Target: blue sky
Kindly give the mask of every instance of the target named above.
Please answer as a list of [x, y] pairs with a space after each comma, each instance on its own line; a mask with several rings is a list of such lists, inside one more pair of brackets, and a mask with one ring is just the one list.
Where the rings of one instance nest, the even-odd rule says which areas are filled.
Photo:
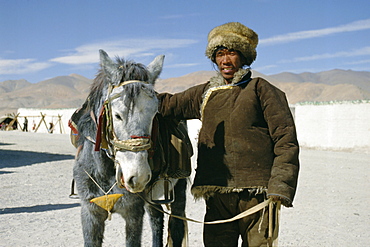
[[0, 81], [25, 79], [33, 83], [58, 76], [76, 73], [92, 79], [99, 68], [99, 49], [105, 49], [111, 57], [121, 56], [147, 65], [156, 55], [165, 54], [166, 58], [161, 78], [177, 77], [200, 70], [214, 70], [212, 64], [204, 55], [208, 32], [216, 26], [233, 21], [238, 21], [251, 28], [259, 34], [259, 44], [257, 48], [257, 59], [251, 68], [268, 75], [283, 72], [316, 72], [334, 69], [349, 69], [359, 71], [370, 71], [370, 0], [345, 1], [315, 0], [230, 0], [226, 1], [212, 0], [146, 0], [142, 1], [94, 0], [83, 1], [73, 0], [0, 0]]

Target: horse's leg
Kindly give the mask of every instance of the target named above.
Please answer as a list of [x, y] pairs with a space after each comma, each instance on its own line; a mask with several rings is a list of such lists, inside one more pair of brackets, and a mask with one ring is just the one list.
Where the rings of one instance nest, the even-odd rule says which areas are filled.
[[98, 247], [102, 246], [103, 238], [104, 237], [105, 221], [108, 215], [106, 211], [91, 203], [87, 201], [81, 201], [81, 220], [83, 232], [84, 240], [84, 246], [94, 247]]
[[[174, 191], [175, 189], [175, 200], [171, 205], [171, 213], [178, 216], [185, 217], [186, 195], [186, 191], [187, 183], [186, 179], [179, 179], [175, 186]], [[180, 219], [172, 217], [170, 217], [169, 222], [169, 234], [172, 240], [173, 246], [176, 247], [178, 246], [182, 246], [182, 242], [184, 238], [185, 232], [186, 221], [184, 221]]]
[[126, 225], [125, 230], [126, 228], [126, 246], [129, 247], [134, 247], [141, 246], [141, 241], [143, 225], [144, 207], [144, 203], [141, 199], [138, 201], [134, 202], [129, 205], [125, 205], [125, 213], [121, 213], [122, 217], [125, 219]]
[[151, 226], [152, 234], [152, 246], [154, 247], [158, 247], [163, 246], [163, 233], [164, 221], [164, 217], [163, 213], [158, 210], [163, 210], [161, 205], [157, 205], [151, 204], [152, 205], [147, 204], [146, 207], [148, 213]]

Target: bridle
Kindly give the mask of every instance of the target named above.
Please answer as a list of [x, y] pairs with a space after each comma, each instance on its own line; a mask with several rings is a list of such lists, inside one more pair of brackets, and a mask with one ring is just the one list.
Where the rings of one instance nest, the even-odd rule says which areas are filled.
[[142, 136], [130, 135], [131, 139], [124, 140], [120, 140], [116, 135], [114, 130], [112, 113], [112, 109], [111, 102], [121, 96], [123, 92], [115, 94], [111, 96], [113, 89], [116, 88], [133, 83], [139, 82], [140, 83], [148, 84], [148, 82], [137, 80], [128, 80], [130, 81], [125, 81], [115, 86], [110, 85], [108, 89], [108, 97], [103, 104], [99, 117], [98, 123], [96, 143], [95, 144], [95, 150], [97, 151], [101, 149], [105, 150], [108, 155], [114, 162], [117, 151], [127, 151], [136, 152], [148, 150], [151, 148], [151, 136], [149, 135]]
[[[103, 150], [107, 155], [114, 163], [116, 167], [120, 165], [118, 161], [115, 159], [117, 151], [127, 151], [136, 152], [148, 150], [151, 148], [151, 135], [143, 136], [130, 135], [131, 139], [125, 140], [119, 140], [115, 133], [113, 123], [111, 102], [122, 95], [122, 92], [111, 96], [113, 89], [119, 87], [132, 83], [138, 82], [148, 84], [147, 82], [136, 80], [128, 80], [130, 81], [125, 81], [116, 86], [109, 86], [108, 91], [108, 98], [104, 102], [101, 108], [99, 116], [97, 123], [97, 130], [95, 142], [90, 136], [85, 137], [92, 142], [95, 146], [95, 151]], [[104, 191], [91, 175], [85, 170], [85, 172], [96, 185], [102, 190], [105, 195], [103, 201], [108, 204], [104, 205], [106, 206], [109, 204], [109, 207], [105, 208], [108, 212], [108, 217], [110, 220], [111, 210], [115, 202], [111, 203], [112, 202], [108, 203], [110, 197], [114, 197], [115, 201], [121, 196], [117, 196], [117, 194], [113, 195], [108, 195], [111, 190], [118, 184], [118, 180], [114, 183], [108, 191]], [[95, 117], [93, 112], [90, 113], [91, 117], [95, 122]]]

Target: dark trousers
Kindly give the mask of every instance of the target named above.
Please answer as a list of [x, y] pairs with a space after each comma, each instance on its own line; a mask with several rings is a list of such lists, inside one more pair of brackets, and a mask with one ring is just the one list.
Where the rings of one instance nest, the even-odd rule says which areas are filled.
[[[255, 246], [267, 246], [268, 240], [268, 229], [269, 221], [268, 219], [269, 211], [267, 206], [266, 209], [255, 213], [239, 220], [227, 223], [210, 225], [205, 224], [204, 227], [203, 241], [205, 246], [237, 246], [239, 237], [240, 235], [243, 242], [242, 241], [242, 246], [254, 247]], [[206, 201], [207, 210], [206, 210], [205, 221], [223, 220], [228, 219], [262, 202], [266, 199], [265, 193], [259, 194], [250, 193], [246, 190], [242, 191], [244, 192], [236, 193], [217, 194]]]

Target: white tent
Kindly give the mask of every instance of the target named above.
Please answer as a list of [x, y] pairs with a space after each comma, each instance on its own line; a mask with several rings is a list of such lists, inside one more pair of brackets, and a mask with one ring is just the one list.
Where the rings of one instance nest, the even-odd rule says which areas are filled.
[[20, 126], [17, 117], [17, 115], [5, 115], [0, 117], [0, 129], [3, 130], [11, 130], [18, 129]]

